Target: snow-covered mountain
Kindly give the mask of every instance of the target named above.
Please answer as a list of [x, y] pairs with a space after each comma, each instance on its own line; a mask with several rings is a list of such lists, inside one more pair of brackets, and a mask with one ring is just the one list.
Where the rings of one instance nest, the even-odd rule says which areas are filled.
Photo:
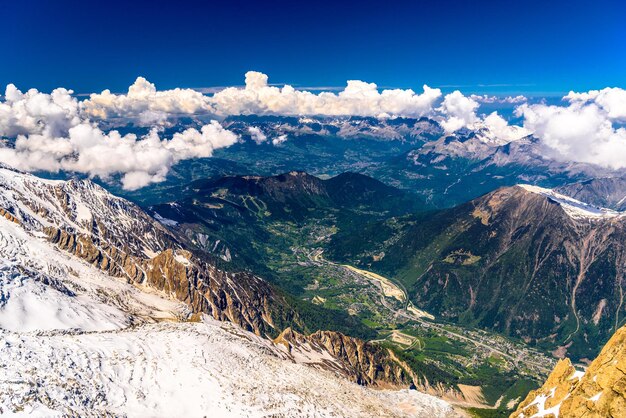
[[[390, 376], [403, 371], [373, 346], [332, 332], [312, 338], [286, 339], [284, 333], [275, 342], [266, 337], [280, 322], [277, 306], [289, 313], [289, 308], [265, 281], [246, 273], [226, 273], [209, 260], [185, 250], [171, 233], [133, 204], [113, 196], [89, 181], [50, 181], [0, 167], [0, 414], [19, 416], [355, 416], [451, 416], [455, 412], [443, 401], [408, 389], [398, 390]], [[375, 390], [350, 382], [352, 379], [367, 384], [384, 383], [397, 390]]]
[[[407, 118], [343, 117], [300, 117], [268, 116], [234, 116], [226, 119], [223, 124], [229, 129], [240, 134], [245, 138], [250, 137], [257, 142], [262, 142], [276, 138], [282, 135], [297, 136], [309, 135], [328, 136], [346, 139], [367, 138], [383, 141], [399, 140], [418, 143], [441, 135], [443, 131], [437, 122], [426, 118], [417, 119]], [[254, 126], [253, 132], [249, 129]], [[262, 137], [257, 133], [263, 133]]]

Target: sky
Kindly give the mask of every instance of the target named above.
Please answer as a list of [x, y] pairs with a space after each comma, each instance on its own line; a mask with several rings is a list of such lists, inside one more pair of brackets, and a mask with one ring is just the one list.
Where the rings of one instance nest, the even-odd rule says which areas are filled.
[[626, 2], [615, 0], [526, 1], [520, 2], [498, 1], [324, 1], [155, 1], [147, 2], [44, 0], [1, 1], [2, 33], [0, 40], [0, 86], [13, 83], [23, 90], [33, 87], [45, 92], [62, 85], [80, 94], [108, 89], [123, 93], [138, 75], [145, 77], [162, 89], [178, 87], [195, 88], [242, 85], [246, 71], [255, 70], [270, 75], [270, 83], [287, 83], [297, 88], [345, 86], [346, 80], [355, 79], [376, 83], [380, 87], [413, 88], [420, 91], [423, 84], [449, 91], [459, 89], [465, 93], [561, 95], [571, 90], [582, 91], [607, 87], [626, 87]]

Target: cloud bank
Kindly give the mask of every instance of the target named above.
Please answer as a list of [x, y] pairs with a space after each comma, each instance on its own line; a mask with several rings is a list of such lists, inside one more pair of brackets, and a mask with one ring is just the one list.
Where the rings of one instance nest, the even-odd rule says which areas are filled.
[[540, 104], [522, 105], [516, 109], [516, 114], [524, 118], [523, 125], [537, 136], [547, 148], [547, 152], [554, 158], [571, 161], [590, 163], [614, 169], [626, 168], [626, 130], [622, 125], [626, 120], [626, 91], [619, 88], [606, 88], [606, 89], [581, 93], [570, 92], [564, 99], [569, 104], [562, 106]]
[[162, 125], [169, 119], [179, 117], [210, 113], [214, 113], [209, 97], [195, 90], [178, 88], [170, 90], [158, 91], [154, 85], [142, 77], [138, 77], [134, 83], [130, 86], [126, 94], [114, 94], [107, 90], [97, 94], [91, 94], [87, 100], [81, 102], [81, 111], [84, 117], [94, 119], [111, 121], [119, 120], [123, 125], [131, 121], [140, 126]]
[[113, 174], [121, 174], [124, 189], [131, 190], [138, 189], [152, 183], [163, 181], [172, 166], [182, 160], [194, 158], [210, 157], [216, 149], [227, 147], [237, 142], [238, 137], [215, 121], [203, 126], [200, 130], [191, 128], [175, 134], [169, 139], [161, 139], [156, 129], [151, 130], [147, 135], [140, 137], [134, 134], [121, 135], [118, 131], [105, 132], [90, 123], [81, 123], [70, 128], [66, 137], [56, 137], [43, 134], [21, 135], [17, 137], [14, 148], [0, 147], [0, 162], [25, 171], [42, 171], [57, 172], [61, 170], [87, 174], [92, 177], [99, 177], [107, 181]]
[[[463, 128], [476, 130], [487, 128], [492, 136], [504, 142], [516, 140], [532, 132], [540, 141], [548, 157], [595, 164], [616, 169], [626, 168], [626, 90], [617, 88], [568, 93], [562, 105], [529, 104], [523, 96], [499, 98], [492, 96], [465, 96], [458, 90], [446, 95], [439, 90], [424, 85], [422, 94], [409, 89], [378, 89], [377, 84], [354, 80], [348, 81], [344, 89], [333, 91], [314, 91], [298, 90], [288, 85], [281, 87], [269, 84], [267, 74], [251, 71], [245, 75], [245, 86], [224, 88], [209, 96], [192, 89], [157, 90], [155, 85], [140, 76], [123, 95], [106, 91], [92, 94], [84, 101], [78, 101], [71, 90], [59, 87], [48, 94], [33, 89], [23, 92], [11, 84], [6, 87], [4, 101], [0, 101], [0, 138], [14, 138], [10, 143], [0, 144], [0, 162], [28, 171], [72, 171], [106, 179], [119, 174], [126, 189], [134, 189], [163, 180], [173, 165], [181, 160], [211, 156], [216, 149], [230, 146], [238, 141], [238, 137], [215, 121], [232, 115], [337, 116], [356, 116], [386, 118], [399, 117], [429, 117], [439, 122], [448, 134]], [[485, 116], [478, 114], [480, 103], [497, 103], [517, 105], [515, 114], [523, 119], [523, 127], [512, 125], [495, 112]], [[193, 119], [201, 128], [190, 128], [174, 134], [169, 138], [161, 138], [162, 129], [183, 117]], [[279, 146], [287, 140], [285, 135], [270, 139], [260, 128], [251, 126], [247, 133], [256, 144], [269, 143]], [[111, 128], [128, 125], [151, 128], [147, 135], [121, 134]]]
[[417, 94], [412, 90], [390, 89], [379, 92], [376, 84], [355, 80], [348, 81], [345, 89], [337, 93], [325, 91], [315, 94], [309, 91], [296, 90], [292, 86], [276, 87], [268, 84], [268, 75], [250, 70], [246, 75], [244, 88], [227, 88], [213, 95], [211, 101], [215, 113], [221, 116], [254, 114], [258, 115], [329, 116], [396, 116], [419, 117], [428, 115], [442, 95], [440, 89], [433, 89], [425, 85], [423, 94]]
[[367, 116], [382, 117], [395, 116], [418, 117], [430, 115], [435, 104], [442, 96], [441, 91], [424, 85], [424, 93], [418, 94], [410, 89], [389, 89], [379, 92], [376, 84], [355, 80], [348, 81], [346, 87], [337, 93], [326, 91], [315, 93], [304, 90], [298, 90], [288, 85], [279, 87], [268, 84], [268, 75], [250, 70], [245, 76], [245, 87], [224, 87], [210, 97], [192, 89], [179, 89], [157, 91], [156, 86], [141, 76], [130, 86], [126, 94], [114, 94], [107, 90], [97, 94], [91, 94], [88, 99], [80, 103], [81, 112], [84, 117], [123, 124], [131, 122], [139, 126], [150, 126], [156, 124], [164, 124], [171, 119], [183, 116], [211, 115], [220, 118], [235, 115], [339, 116]]

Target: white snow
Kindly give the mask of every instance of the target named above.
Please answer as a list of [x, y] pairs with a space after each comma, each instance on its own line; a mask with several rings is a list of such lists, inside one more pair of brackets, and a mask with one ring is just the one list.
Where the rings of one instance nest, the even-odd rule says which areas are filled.
[[600, 392], [593, 396], [594, 397], [589, 398], [590, 401], [597, 402], [600, 398], [602, 394], [602, 392]]
[[180, 263], [186, 266], [188, 266], [191, 264], [188, 258], [187, 259], [184, 255], [177, 253], [175, 255], [175, 260]]
[[549, 416], [559, 417], [559, 414], [561, 403], [549, 408], [545, 409], [545, 404], [548, 399], [554, 397], [555, 392], [556, 388], [554, 388], [546, 395], [541, 394], [537, 396], [527, 407], [527, 408], [533, 405], [537, 405], [538, 412], [534, 414], [531, 418], [539, 418]]
[[559, 204], [567, 214], [573, 218], [596, 218], [594, 219], [621, 217], [624, 216], [624, 213], [615, 211], [610, 209], [602, 208], [591, 205], [561, 194], [549, 189], [527, 184], [517, 185], [530, 192], [542, 195]]
[[113, 278], [77, 259], [59, 251], [42, 239], [31, 235], [20, 226], [0, 216], [0, 328], [16, 331], [55, 330], [78, 329], [85, 331], [98, 331], [118, 329], [129, 326], [129, 310], [136, 315], [146, 317], [177, 317], [173, 312], [182, 310], [182, 305], [139, 290], [123, 281]]
[[178, 222], [175, 221], [167, 218], [165, 218], [159, 214], [155, 212], [154, 214], [154, 218], [160, 222], [162, 224], [168, 226], [174, 226], [178, 225]]
[[0, 331], [0, 410], [16, 410], [18, 405], [50, 409], [65, 414], [84, 416], [118, 415], [163, 417], [296, 416], [407, 416], [446, 417], [454, 413], [445, 402], [414, 391], [371, 390], [351, 383], [328, 372], [314, 369], [292, 361], [269, 342], [231, 325], [206, 318], [203, 323], [158, 323], [116, 332], [68, 334], [41, 336]]
[[575, 379], [579, 380], [584, 376], [585, 372], [583, 371], [575, 370], [573, 374], [569, 378], [568, 380], [572, 380]]

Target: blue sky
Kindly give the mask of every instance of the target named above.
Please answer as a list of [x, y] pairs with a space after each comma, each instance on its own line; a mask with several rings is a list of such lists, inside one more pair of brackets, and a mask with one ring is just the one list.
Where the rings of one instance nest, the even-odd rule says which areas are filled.
[[0, 86], [11, 82], [23, 89], [34, 87], [46, 91], [59, 86], [73, 88], [77, 93], [103, 90], [123, 91], [141, 74], [161, 88], [240, 85], [247, 70], [256, 70], [269, 74], [271, 82], [305, 86], [343, 86], [348, 78], [375, 82], [382, 87], [410, 87], [420, 90], [423, 83], [449, 91], [457, 88], [466, 93], [485, 93], [545, 95], [610, 86], [626, 87], [626, 3], [618, 1], [427, 1], [328, 2], [324, 1], [257, 2], [233, 1], [205, 2], [175, 1], [128, 2], [42, 1], [5, 1], [0, 12], [3, 24], [0, 39]]

